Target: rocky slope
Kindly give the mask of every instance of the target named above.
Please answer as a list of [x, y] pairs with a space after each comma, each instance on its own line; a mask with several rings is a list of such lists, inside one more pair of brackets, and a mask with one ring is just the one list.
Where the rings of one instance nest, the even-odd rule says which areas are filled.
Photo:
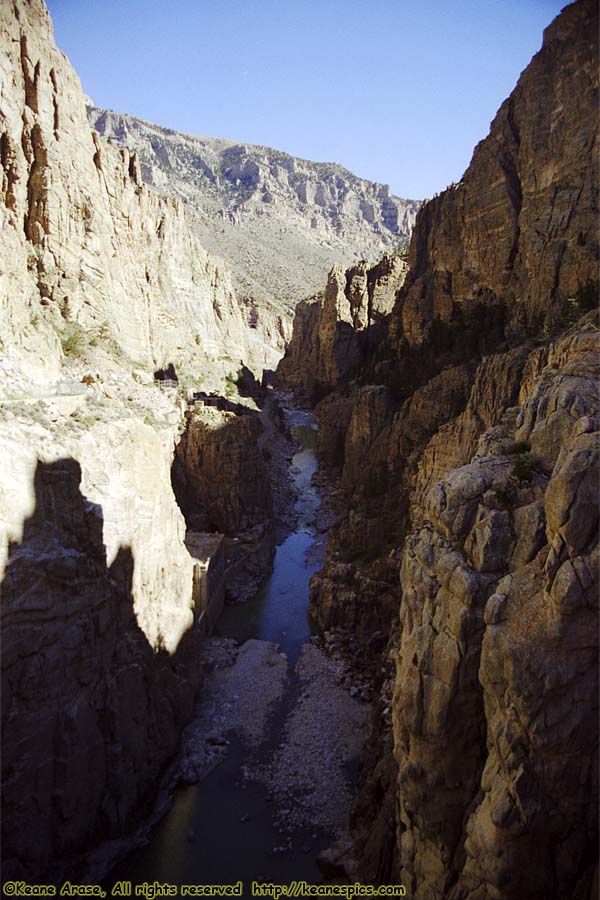
[[202, 246], [222, 256], [233, 273], [237, 291], [257, 318], [280, 317], [287, 338], [294, 304], [320, 289], [327, 272], [335, 262], [347, 266], [361, 259], [376, 259], [408, 241], [420, 203], [395, 197], [387, 186], [362, 180], [335, 163], [312, 163], [273, 149], [212, 138], [192, 136], [147, 123], [134, 117], [92, 107], [87, 109], [92, 128], [116, 145], [137, 151], [143, 180], [161, 192], [184, 198]]
[[[378, 678], [380, 697], [354, 820], [359, 871], [370, 881], [400, 880], [414, 898], [538, 900], [553, 894], [586, 899], [597, 894], [598, 599], [598, 321], [596, 312], [598, 244], [595, 224], [598, 71], [597, 8], [587, 0], [577, 0], [546, 30], [542, 47], [499, 112], [461, 182], [422, 208], [408, 252], [410, 269], [389, 318], [378, 324], [377, 339], [368, 346], [363, 321], [352, 318], [349, 297], [336, 305], [332, 285], [351, 282], [333, 272], [324, 302], [300, 307], [292, 343], [277, 373], [283, 383], [307, 389], [298, 364], [303, 356], [319, 374], [320, 449], [326, 459], [339, 464], [349, 512], [330, 534], [327, 563], [311, 584], [311, 608], [323, 627], [355, 630], [367, 641], [381, 632], [389, 636]], [[324, 335], [322, 318], [338, 318]]]

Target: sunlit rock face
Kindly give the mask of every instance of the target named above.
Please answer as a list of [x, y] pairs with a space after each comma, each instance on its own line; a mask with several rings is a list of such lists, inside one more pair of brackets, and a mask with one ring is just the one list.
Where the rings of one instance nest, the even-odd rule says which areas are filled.
[[[599, 403], [597, 392], [599, 332], [591, 327], [557, 342], [535, 362], [544, 368], [523, 388], [520, 411], [480, 439], [478, 450], [469, 466], [451, 471], [425, 495], [423, 524], [405, 543], [401, 573], [400, 639], [395, 649], [397, 670], [393, 704], [399, 799], [398, 843], [402, 877], [413, 885], [415, 896], [534, 898], [559, 889], [571, 897], [579, 879], [590, 888], [597, 828], [598, 514]], [[536, 429], [536, 452], [531, 457], [514, 441], [515, 434], [530, 443]], [[459, 881], [448, 893], [448, 878]]]
[[31, 377], [44, 381], [56, 376], [62, 357], [60, 336], [75, 325], [97, 332], [97, 338], [115, 352], [154, 370], [173, 362], [179, 372], [211, 368], [230, 373], [254, 354], [257, 369], [272, 363], [273, 355], [248, 328], [246, 317], [235, 298], [231, 277], [221, 262], [208, 254], [191, 231], [181, 203], [173, 198], [164, 199], [144, 187], [136, 154], [100, 141], [87, 122], [85, 103], [78, 78], [54, 42], [49, 16], [41, 0], [29, 3], [16, 1], [0, 8], [1, 58], [0, 113], [2, 193], [0, 199], [0, 251], [5, 262], [0, 278], [0, 332], [4, 353]]
[[336, 263], [347, 267], [363, 257], [374, 260], [408, 241], [420, 203], [395, 197], [387, 186], [361, 179], [335, 163], [313, 163], [270, 148], [181, 133], [108, 110], [88, 108], [90, 125], [113, 144], [135, 150], [140, 159], [142, 178], [156, 190], [183, 198], [202, 245], [224, 257], [232, 272], [237, 294], [248, 299], [260, 316], [278, 315], [285, 335], [289, 339], [294, 305], [321, 288], [330, 267]]
[[[0, 4], [0, 403], [0, 560], [2, 631], [2, 776], [3, 878], [53, 878], [102, 839], [118, 839], [134, 828], [176, 746], [182, 726], [190, 714], [199, 679], [192, 658], [197, 636], [193, 593], [193, 562], [184, 544], [185, 522], [171, 488], [171, 464], [183, 417], [173, 394], [153, 387], [152, 372], [174, 366], [179, 375], [197, 371], [216, 382], [250, 356], [247, 327], [225, 268], [200, 246], [177, 199], [163, 200], [143, 187], [135, 154], [101, 145], [89, 127], [79, 80], [54, 43], [49, 15], [41, 1]], [[59, 378], [67, 388], [64, 396], [54, 396]]]
[[394, 308], [397, 293], [406, 278], [407, 264], [398, 256], [386, 256], [373, 267], [363, 262], [345, 271], [337, 265], [329, 273], [324, 294], [300, 302], [296, 308], [291, 340], [277, 369], [277, 381], [283, 388], [301, 389], [310, 397], [317, 399], [357, 373], [365, 357], [381, 338], [383, 318]]
[[597, 219], [598, 171], [590, 162], [598, 153], [597, 109], [598, 51], [594, 3], [586, 0], [573, 3], [545, 30], [543, 45], [523, 73], [514, 91], [499, 109], [487, 137], [476, 146], [470, 165], [459, 183], [425, 205], [419, 214], [409, 256], [411, 272], [400, 310], [401, 334], [412, 344], [424, 344], [434, 321], [451, 322], [460, 308], [467, 317], [475, 304], [494, 300], [506, 306], [513, 334], [522, 333], [525, 324], [541, 329], [544, 323], [556, 324], [562, 302], [590, 279], [597, 279], [598, 240]]

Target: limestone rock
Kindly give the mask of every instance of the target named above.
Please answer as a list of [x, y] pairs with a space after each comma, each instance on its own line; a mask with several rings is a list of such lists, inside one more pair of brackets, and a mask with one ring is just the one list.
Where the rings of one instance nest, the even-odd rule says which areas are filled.
[[[398, 879], [417, 900], [538, 900], [554, 894], [588, 900], [597, 884], [598, 790], [598, 393], [598, 318], [593, 311], [598, 248], [594, 222], [598, 170], [591, 165], [597, 146], [597, 8], [587, 0], [569, 5], [545, 33], [543, 46], [496, 117], [489, 136], [478, 147], [463, 180], [423, 207], [418, 217], [409, 254], [410, 269], [389, 318], [365, 329], [360, 302], [365, 274], [355, 271], [331, 276], [327, 297], [303, 334], [303, 352], [324, 381], [326, 421], [344, 409], [335, 441], [345, 432], [343, 482], [349, 513], [330, 533], [326, 564], [311, 582], [311, 611], [322, 627], [345, 626], [367, 636], [377, 629], [390, 635], [389, 653], [395, 664], [392, 735], [383, 716], [374, 724], [373, 749], [356, 808], [355, 829], [363, 876], [383, 883]], [[281, 372], [298, 371], [300, 355], [292, 342]], [[355, 357], [352, 367], [340, 368], [334, 339], [342, 332], [344, 358]], [[377, 334], [376, 344], [366, 348], [367, 334]]]
[[227, 597], [235, 601], [246, 600], [254, 594], [269, 570], [274, 552], [273, 503], [269, 473], [262, 454], [261, 439], [263, 428], [257, 413], [241, 408], [241, 412], [204, 406], [200, 401], [188, 416], [185, 430], [177, 446], [172, 475], [174, 490], [189, 529], [197, 531], [219, 532], [225, 535], [225, 584]]
[[349, 379], [359, 367], [370, 348], [375, 346], [381, 334], [381, 323], [384, 316], [393, 306], [397, 292], [406, 277], [406, 265], [399, 256], [385, 256], [377, 265], [369, 267], [364, 261], [345, 271], [339, 265], [330, 270], [324, 295], [302, 302], [297, 306], [291, 340], [277, 370], [277, 382], [282, 388], [303, 389], [312, 399], [320, 399], [339, 384]]
[[[3, 873], [5, 878], [56, 878], [76, 870], [78, 858], [100, 841], [132, 831], [178, 741], [180, 732], [191, 711], [200, 676], [193, 658], [199, 635], [192, 586], [193, 562], [184, 545], [185, 525], [169, 483], [176, 427], [151, 427], [117, 399], [109, 406], [89, 398], [83, 411], [62, 415], [58, 429], [39, 409], [4, 408], [0, 436], [3, 463], [0, 473], [0, 571], [2, 598], [2, 780]], [[173, 402], [153, 388], [136, 388], [154, 393], [154, 415], [169, 413]]]
[[179, 373], [222, 377], [253, 357], [255, 368], [271, 367], [278, 356], [257, 339], [237, 301], [230, 275], [222, 263], [206, 252], [191, 229], [181, 201], [160, 197], [142, 184], [137, 154], [102, 143], [88, 124], [83, 94], [77, 76], [55, 45], [50, 20], [42, 0], [18, 0], [0, 9], [1, 61], [1, 152], [0, 253], [6, 264], [0, 277], [0, 334], [3, 357], [40, 384], [55, 380], [65, 355], [85, 354], [96, 343], [152, 371], [174, 363]]
[[[309, 162], [272, 149], [208, 137], [199, 137], [160, 127], [114, 111], [88, 108], [90, 126], [104, 139], [135, 152], [140, 160], [142, 181], [162, 194], [168, 193], [183, 199], [195, 232], [204, 247], [224, 258], [233, 275], [237, 294], [259, 310], [259, 316], [281, 317], [282, 335], [278, 341], [283, 351], [283, 338], [288, 339], [294, 305], [321, 288], [329, 269], [336, 263], [345, 267], [356, 263], [362, 255], [374, 260], [408, 240], [420, 202], [396, 198], [387, 186], [360, 179], [337, 164]], [[379, 290], [373, 305], [382, 312], [388, 303]]]

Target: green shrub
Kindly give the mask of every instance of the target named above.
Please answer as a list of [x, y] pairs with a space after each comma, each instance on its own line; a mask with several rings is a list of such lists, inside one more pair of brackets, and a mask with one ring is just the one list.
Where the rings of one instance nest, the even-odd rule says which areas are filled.
[[522, 441], [514, 442], [513, 452], [518, 453], [525, 453], [530, 451], [530, 447], [527, 443]]
[[79, 323], [71, 323], [60, 333], [60, 339], [63, 352], [66, 356], [77, 357], [83, 355], [87, 346], [87, 341], [85, 331]]
[[513, 465], [512, 474], [521, 482], [527, 482], [531, 481], [534, 459], [530, 453], [526, 452], [519, 455], [516, 459]]
[[570, 326], [576, 323], [579, 318], [585, 313], [597, 307], [599, 302], [600, 288], [600, 282], [597, 280], [589, 279], [583, 284], [579, 284], [574, 296], [569, 297], [564, 301], [562, 309], [562, 320], [565, 325]]
[[364, 482], [366, 490], [370, 496], [382, 496], [386, 491], [388, 482], [386, 468], [382, 465], [369, 469]]

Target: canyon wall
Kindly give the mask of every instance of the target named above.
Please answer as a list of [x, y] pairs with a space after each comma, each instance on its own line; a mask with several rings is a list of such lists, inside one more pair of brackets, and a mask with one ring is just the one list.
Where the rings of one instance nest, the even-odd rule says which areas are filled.
[[356, 372], [370, 348], [379, 338], [377, 326], [393, 307], [397, 292], [406, 277], [407, 265], [401, 257], [385, 255], [374, 267], [363, 261], [346, 272], [338, 265], [330, 271], [324, 294], [300, 302], [296, 307], [292, 336], [277, 370], [277, 383], [288, 388], [302, 388], [307, 397], [314, 399], [325, 394]]
[[[342, 273], [332, 273], [324, 302], [299, 306], [292, 342], [277, 374], [281, 384], [311, 392], [299, 364], [304, 357], [319, 377], [319, 449], [325, 461], [338, 466], [349, 513], [330, 533], [326, 564], [311, 582], [311, 609], [321, 626], [359, 633], [367, 646], [381, 632], [389, 638], [378, 667], [379, 699], [375, 706], [362, 786], [353, 817], [358, 874], [367, 881], [401, 881], [415, 899], [540, 900], [554, 894], [587, 900], [597, 893], [598, 786], [598, 390], [597, 173], [598, 17], [595, 3], [577, 0], [546, 30], [542, 47], [499, 112], [462, 180], [420, 210], [409, 250], [409, 270], [391, 311], [366, 345], [363, 323], [347, 301], [336, 306], [332, 284], [345, 285]], [[323, 335], [322, 320], [326, 306], [332, 321]]]
[[[100, 385], [89, 388], [90, 396], [57, 399], [52, 409], [41, 404], [4, 406], [0, 432], [3, 465], [0, 474], [0, 548], [2, 675], [2, 825], [3, 877], [37, 881], [81, 872], [79, 859], [101, 841], [122, 839], [138, 825], [164, 767], [177, 748], [180, 731], [191, 712], [199, 678], [192, 654], [200, 637], [192, 594], [193, 560], [184, 546], [185, 524], [170, 486], [170, 467], [179, 421], [178, 411], [166, 396], [153, 397], [151, 425], [131, 408], [131, 386], [125, 385], [120, 402], [111, 387], [109, 403]], [[64, 404], [78, 402], [69, 412]]]
[[143, 180], [160, 192], [183, 198], [195, 231], [204, 247], [224, 257], [233, 274], [237, 293], [260, 315], [280, 316], [283, 333], [288, 340], [295, 303], [320, 289], [331, 264], [350, 265], [365, 257], [374, 260], [408, 242], [420, 202], [395, 197], [387, 186], [361, 179], [335, 163], [313, 163], [270, 148], [181, 133], [108, 110], [87, 109], [91, 126], [114, 145], [134, 150], [139, 156]]
[[186, 417], [186, 427], [176, 447], [172, 471], [172, 482], [176, 498], [185, 518], [188, 530], [205, 532], [217, 532], [224, 535], [226, 593], [229, 599], [238, 601], [251, 599], [271, 569], [275, 545], [275, 537], [270, 473], [263, 452], [263, 444], [267, 436], [258, 412], [234, 404], [223, 399], [219, 403], [220, 408], [207, 406], [199, 400]]
[[410, 244], [410, 274], [398, 318], [398, 332], [411, 344], [422, 344], [436, 321], [451, 322], [461, 309], [465, 316], [478, 301], [488, 305], [492, 299], [508, 306], [509, 332], [522, 333], [527, 326], [538, 329], [557, 322], [562, 302], [590, 279], [597, 279], [597, 168], [590, 162], [597, 157], [597, 80], [598, 46], [590, 6], [574, 2], [546, 29], [542, 48], [523, 73], [514, 91], [497, 112], [488, 136], [475, 148], [472, 161], [460, 182], [430, 202], [421, 211], [415, 238]]
[[205, 251], [190, 226], [181, 200], [161, 197], [144, 185], [136, 153], [112, 147], [90, 129], [80, 82], [63, 54], [55, 47], [49, 16], [41, 0], [30, 3], [13, 0], [0, 9], [0, 159], [2, 171], [2, 202], [0, 206], [0, 251], [4, 264], [0, 279], [0, 336], [5, 368], [14, 383], [21, 375], [45, 383], [56, 379], [61, 362], [76, 344], [84, 353], [91, 337], [126, 365], [137, 364], [155, 371], [173, 363], [178, 371], [213, 386], [227, 373], [236, 373], [242, 361], [253, 361], [258, 371], [276, 359], [259, 328], [249, 329], [245, 313], [236, 299], [230, 275], [223, 264]]
[[260, 328], [250, 329], [224, 265], [205, 252], [191, 228], [181, 200], [160, 197], [143, 184], [136, 154], [103, 143], [90, 128], [79, 80], [54, 42], [49, 16], [41, 0], [15, 0], [0, 4], [0, 562], [2, 630], [2, 827], [3, 877], [35, 882], [80, 876], [99, 841], [109, 842], [104, 861], [122, 848], [152, 804], [158, 782], [175, 751], [199, 685], [197, 650], [201, 630], [196, 561], [186, 547], [186, 523], [170, 484], [173, 456], [185, 427], [184, 403], [175, 389], [154, 386], [154, 371], [166, 369], [209, 389], [230, 387], [243, 361], [253, 362], [259, 371], [277, 357], [262, 341]]

